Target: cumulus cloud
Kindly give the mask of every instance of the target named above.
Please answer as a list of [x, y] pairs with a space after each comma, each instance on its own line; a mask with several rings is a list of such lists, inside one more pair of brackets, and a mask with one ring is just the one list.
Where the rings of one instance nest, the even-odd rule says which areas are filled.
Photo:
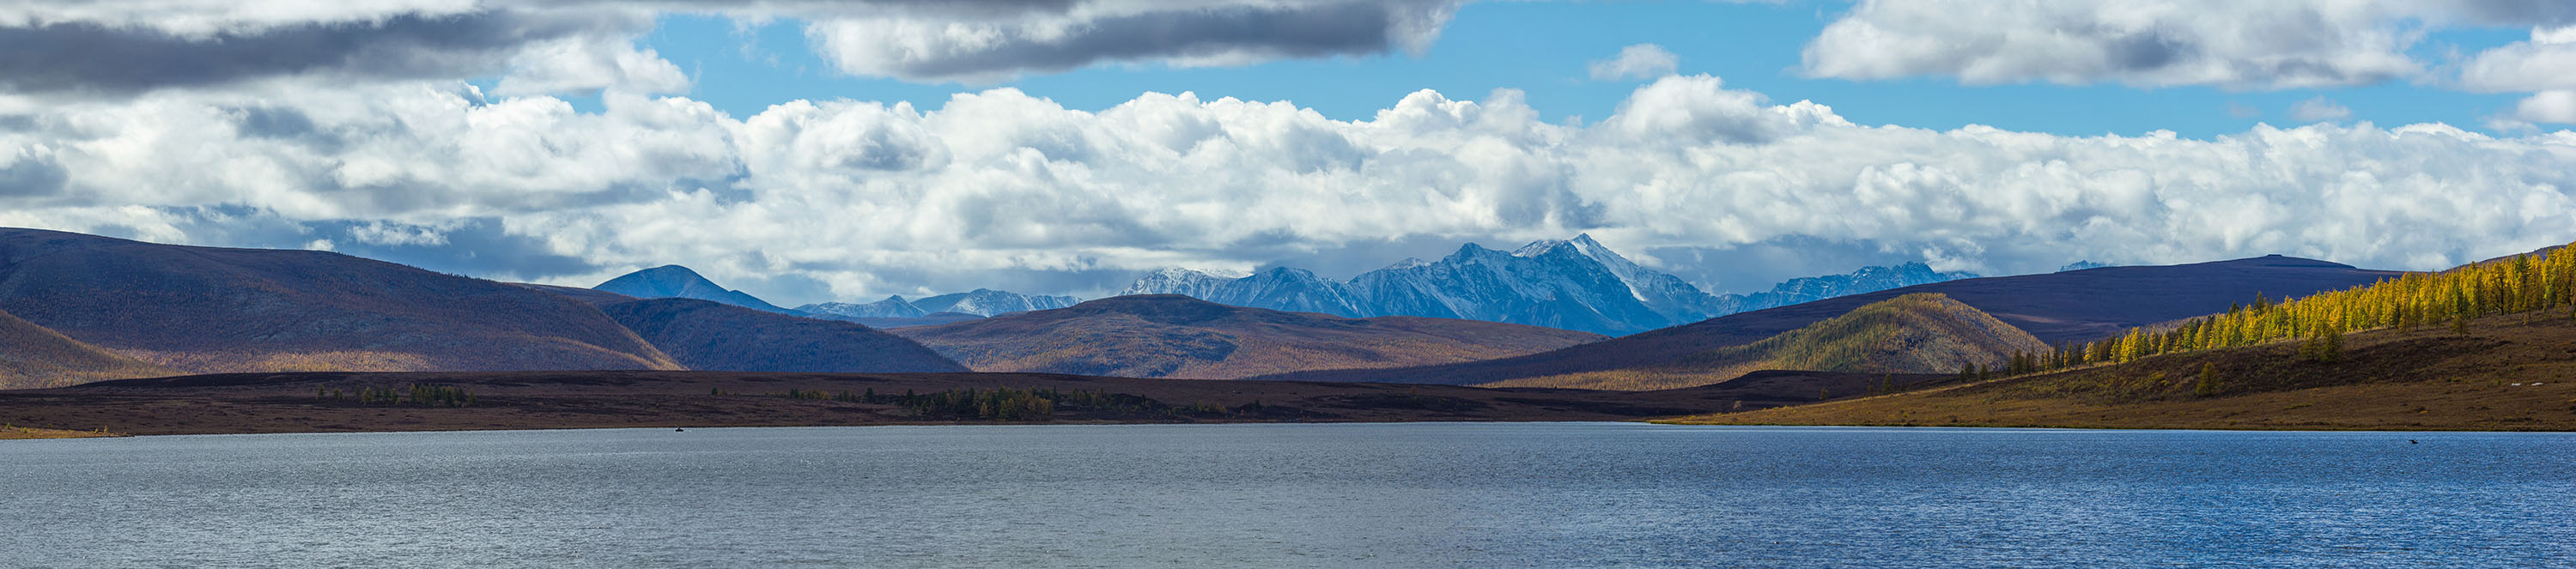
[[2295, 103], [2290, 110], [2292, 118], [2302, 122], [2314, 122], [2338, 120], [2352, 116], [2352, 110], [2323, 96], [2318, 96]]
[[2460, 79], [2461, 86], [2469, 90], [2485, 92], [2523, 92], [2561, 90], [2576, 90], [2576, 26], [2533, 29], [2530, 41], [2516, 42], [2480, 52], [2463, 64]]
[[2509, 118], [2527, 123], [2550, 123], [2567, 124], [2576, 123], [2576, 91], [2546, 91], [2520, 100]]
[[[545, 96], [487, 100], [469, 88], [432, 84], [368, 86], [337, 95], [200, 93], [1, 107], [0, 138], [0, 171], [26, 168], [39, 191], [0, 191], [0, 225], [58, 228], [174, 242], [294, 247], [324, 238], [343, 251], [376, 251], [482, 275], [588, 286], [627, 269], [682, 262], [726, 283], [790, 303], [1001, 286], [1054, 294], [1112, 291], [1140, 272], [1169, 265], [1251, 268], [1284, 259], [1392, 253], [1387, 244], [1445, 248], [1466, 240], [1498, 245], [1588, 231], [1617, 248], [1688, 260], [1694, 251], [1764, 250], [1818, 243], [1990, 274], [2048, 270], [2074, 259], [2166, 264], [2280, 252], [2385, 268], [2431, 269], [2576, 238], [2576, 133], [2494, 137], [2440, 125], [2318, 124], [2192, 140], [2172, 135], [2070, 137], [1973, 126], [1949, 131], [1854, 124], [1816, 102], [1778, 103], [1707, 76], [1668, 76], [1639, 87], [1613, 115], [1593, 124], [1549, 123], [1512, 90], [1466, 101], [1428, 90], [1408, 95], [1366, 120], [1337, 120], [1285, 103], [1151, 93], [1094, 113], [1008, 89], [959, 94], [931, 110], [904, 103], [796, 100], [738, 120], [690, 99], [609, 92], [595, 114]], [[1716, 280], [1753, 269], [1704, 266]]]
[[604, 41], [595, 38], [558, 40], [530, 46], [513, 57], [512, 70], [496, 85], [495, 94], [512, 96], [575, 92], [590, 92], [611, 89], [640, 93], [679, 93], [689, 90], [691, 81], [676, 65], [662, 58], [652, 49], [637, 50], [626, 40]]
[[2463, 69], [2462, 84], [2475, 90], [2522, 91], [2568, 88], [2567, 47], [2548, 38], [2566, 38], [2566, 26], [2576, 23], [2576, 4], [2555, 0], [2161, 0], [1865, 0], [1825, 28], [1804, 50], [1804, 70], [1813, 76], [1864, 79], [1928, 76], [1950, 77], [1972, 85], [2047, 81], [2066, 84], [2116, 83], [2149, 87], [2208, 85], [2239, 89], [2277, 89], [2366, 85], [2402, 78], [2423, 78], [2432, 66], [2407, 54], [2428, 31], [2459, 26], [2538, 27], [2534, 40], [2479, 53]]
[[1623, 48], [1614, 58], [1592, 61], [1589, 66], [1590, 77], [1597, 81], [1616, 81], [1657, 77], [1673, 74], [1678, 66], [1678, 56], [1661, 46], [1654, 44], [1637, 44]]

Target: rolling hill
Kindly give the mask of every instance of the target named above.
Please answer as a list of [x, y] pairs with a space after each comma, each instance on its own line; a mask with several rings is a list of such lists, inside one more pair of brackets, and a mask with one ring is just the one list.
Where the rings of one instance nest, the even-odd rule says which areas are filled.
[[1486, 384], [1518, 379], [1648, 367], [1707, 350], [1750, 343], [1848, 313], [1856, 308], [1908, 294], [1937, 292], [2052, 344], [2105, 337], [2135, 327], [2226, 311], [2232, 304], [2249, 303], [2261, 295], [2277, 298], [2354, 287], [2397, 276], [2397, 272], [2365, 270], [2335, 263], [2278, 256], [2182, 265], [2109, 267], [2045, 274], [1955, 280], [1854, 295], [1737, 314], [1544, 353], [1495, 360], [1404, 368], [1318, 371], [1275, 375], [1263, 379], [1462, 384]]
[[979, 371], [1067, 373], [1114, 376], [1219, 379], [1328, 367], [1400, 366], [1477, 360], [1536, 352], [1603, 339], [1595, 334], [1499, 323], [1410, 317], [1353, 318], [1229, 306], [1178, 295], [1142, 295], [1093, 300], [1069, 308], [1023, 313], [961, 323], [894, 330]]
[[170, 370], [75, 340], [0, 311], [0, 390], [54, 387], [106, 380], [176, 375]]
[[617, 277], [593, 287], [594, 290], [638, 298], [683, 298], [705, 300], [772, 313], [793, 313], [787, 309], [779, 307], [740, 291], [723, 288], [690, 269], [677, 265], [666, 265], [637, 271]]
[[579, 301], [518, 286], [436, 273], [406, 266], [317, 251], [235, 249], [164, 245], [71, 233], [26, 229], [0, 229], [0, 309], [69, 337], [181, 372], [566, 370], [571, 369], [679, 369], [678, 363], [605, 315]]
[[1712, 349], [1637, 368], [1515, 379], [1483, 385], [1493, 387], [1542, 387], [1633, 390], [1675, 389], [1717, 383], [1759, 370], [1791, 370], [1821, 372], [1915, 374], [1956, 373], [1966, 364], [2002, 368], [2015, 353], [2037, 354], [2050, 348], [2035, 338], [1976, 309], [1936, 293], [1916, 293], [1866, 305], [1846, 314], [1752, 343]]
[[639, 300], [601, 305], [600, 310], [694, 371], [844, 373], [901, 372], [960, 372], [968, 369], [911, 340], [851, 323], [789, 316], [695, 299], [672, 298]]

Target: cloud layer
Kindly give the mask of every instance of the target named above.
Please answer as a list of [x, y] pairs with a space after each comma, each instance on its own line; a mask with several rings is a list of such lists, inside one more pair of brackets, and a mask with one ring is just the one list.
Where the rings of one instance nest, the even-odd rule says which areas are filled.
[[816, 50], [845, 73], [920, 81], [992, 82], [1031, 72], [1056, 72], [1098, 64], [1238, 65], [1273, 59], [1368, 55], [1425, 48], [1463, 0], [987, 0], [948, 3], [917, 0], [802, 1], [676, 0], [629, 2], [574, 0], [503, 2], [484, 0], [366, 0], [290, 3], [178, 0], [163, 2], [61, 2], [0, 7], [0, 93], [127, 96], [159, 89], [224, 87], [285, 77], [345, 83], [503, 76], [498, 93], [516, 95], [599, 91], [684, 92], [690, 82], [677, 66], [633, 44], [663, 12], [715, 13], [747, 21], [800, 19]]
[[[2425, 269], [2576, 239], [2576, 133], [2497, 138], [2438, 125], [2321, 124], [2195, 140], [2170, 135], [2070, 137], [1973, 127], [1947, 131], [1853, 124], [1815, 102], [1776, 103], [1708, 76], [1667, 76], [1636, 89], [1613, 115], [1590, 125], [1549, 123], [1508, 89], [1472, 102], [1422, 90], [1362, 121], [1336, 121], [1288, 104], [1151, 93], [1098, 113], [1075, 110], [1007, 88], [957, 95], [933, 112], [902, 103], [795, 100], [738, 120], [688, 98], [610, 93], [595, 115], [548, 97], [489, 98], [461, 84], [386, 84], [337, 93], [168, 93], [69, 104], [0, 104], [0, 225], [49, 227], [190, 243], [333, 248], [454, 258], [462, 243], [520, 250], [441, 262], [487, 275], [588, 285], [622, 270], [676, 262], [788, 303], [1003, 285], [1040, 293], [1112, 290], [1139, 272], [1168, 265], [1245, 269], [1286, 258], [1379, 250], [1394, 242], [1445, 248], [1466, 240], [1500, 244], [1588, 231], [1622, 251], [1655, 251], [1675, 266], [1690, 252], [1823, 245], [1992, 274], [2045, 270], [2076, 260], [2161, 264], [2283, 252], [2378, 267]], [[1682, 270], [1718, 281], [1751, 269], [1716, 266]]]
[[2534, 40], [2479, 53], [2464, 67], [2458, 83], [2475, 91], [2534, 91], [2564, 88], [2569, 53], [2548, 39], [2565, 37], [2559, 27], [2576, 23], [2576, 5], [2558, 0], [2162, 0], [1864, 0], [1830, 25], [1804, 49], [1805, 71], [1814, 76], [1854, 79], [1942, 76], [1977, 85], [2042, 81], [2066, 84], [2114, 83], [2146, 87], [2212, 85], [2241, 90], [2358, 86], [2403, 79], [2451, 80], [2435, 76], [2439, 66], [2410, 54], [2428, 30], [2465, 26], [2541, 27]]

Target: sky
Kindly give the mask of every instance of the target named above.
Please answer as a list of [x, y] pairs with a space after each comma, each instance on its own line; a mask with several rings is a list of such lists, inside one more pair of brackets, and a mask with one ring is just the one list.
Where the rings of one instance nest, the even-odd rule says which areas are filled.
[[1343, 278], [1410, 257], [1439, 258], [1470, 242], [1496, 248], [1581, 234], [1716, 293], [1760, 290], [1779, 280], [1905, 262], [1991, 275], [2045, 272], [2077, 260], [2161, 265], [2283, 253], [2376, 268], [2425, 270], [2576, 241], [2576, 3], [2559, 0], [1876, 0], [1485, 2], [1458, 0], [535, 0], [74, 1], [0, 5], [0, 224], [196, 245], [320, 249], [498, 280], [588, 286], [635, 269], [678, 263], [783, 306], [984, 289], [1100, 297], [1159, 267], [1244, 271], [1284, 264]]

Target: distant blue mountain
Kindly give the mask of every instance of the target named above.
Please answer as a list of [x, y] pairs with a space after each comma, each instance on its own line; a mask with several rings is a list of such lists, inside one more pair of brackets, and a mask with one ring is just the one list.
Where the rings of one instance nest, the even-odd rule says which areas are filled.
[[592, 289], [643, 299], [666, 298], [685, 298], [703, 300], [769, 312], [785, 314], [799, 313], [776, 306], [745, 293], [721, 287], [688, 268], [677, 265], [666, 265], [634, 272], [597, 285]]
[[2065, 272], [2114, 266], [2107, 263], [2096, 262], [2088, 260], [2081, 260], [2061, 267], [2055, 272]]
[[819, 317], [866, 323], [885, 322], [889, 319], [920, 319], [943, 313], [953, 315], [932, 320], [955, 321], [958, 314], [988, 317], [1020, 312], [1066, 308], [1078, 303], [1079, 299], [1068, 296], [1038, 296], [986, 289], [977, 289], [970, 292], [946, 294], [909, 301], [898, 295], [867, 304], [837, 303], [819, 303], [800, 306], [795, 310]]
[[1410, 259], [1342, 281], [1327, 280], [1302, 269], [1279, 267], [1248, 275], [1224, 276], [1177, 268], [1148, 273], [1121, 294], [1182, 294], [1217, 303], [1285, 311], [1324, 313], [1350, 317], [1415, 316], [1493, 321], [1619, 335], [1690, 323], [1718, 316], [1833, 297], [1976, 276], [1932, 271], [1922, 263], [1868, 268], [1849, 274], [1797, 279], [1753, 295], [1711, 295], [1677, 277], [1639, 266], [1583, 234], [1572, 239], [1537, 241], [1507, 253], [1470, 244], [1437, 261]]

